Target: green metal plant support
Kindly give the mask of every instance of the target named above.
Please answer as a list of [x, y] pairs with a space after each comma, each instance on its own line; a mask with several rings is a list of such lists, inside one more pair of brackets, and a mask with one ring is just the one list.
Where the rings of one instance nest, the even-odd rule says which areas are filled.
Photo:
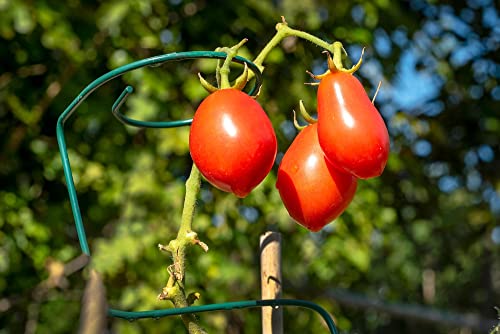
[[[99, 77], [82, 90], [58, 118], [56, 132], [65, 178], [69, 194], [70, 203], [74, 218], [78, 239], [83, 253], [90, 256], [90, 252], [79, 206], [64, 134], [64, 126], [66, 122], [84, 100], [90, 96], [93, 92], [106, 83], [130, 71], [145, 67], [156, 67], [171, 61], [205, 58], [214, 59], [226, 59], [227, 54], [223, 52], [205, 51], [191, 51], [171, 53], [144, 59], [122, 66]], [[169, 316], [204, 312], [269, 306], [275, 307], [284, 306], [295, 306], [307, 308], [318, 312], [324, 319], [331, 333], [338, 334], [337, 329], [331, 316], [325, 309], [318, 305], [309, 301], [290, 299], [275, 299], [271, 300], [255, 300], [231, 302], [188, 307], [134, 312], [118, 310], [110, 308], [108, 312], [108, 316], [132, 320], [147, 318], [157, 318]], [[120, 113], [120, 108], [133, 91], [132, 86], [127, 86], [116, 100], [111, 109], [113, 115], [121, 122], [127, 125], [146, 128], [170, 128], [191, 125], [192, 119], [165, 121], [144, 121], [132, 119]], [[255, 76], [255, 82], [248, 94], [253, 96], [257, 94], [262, 83], [262, 74], [256, 64], [251, 61], [237, 55], [231, 60], [240, 64], [246, 64]]]

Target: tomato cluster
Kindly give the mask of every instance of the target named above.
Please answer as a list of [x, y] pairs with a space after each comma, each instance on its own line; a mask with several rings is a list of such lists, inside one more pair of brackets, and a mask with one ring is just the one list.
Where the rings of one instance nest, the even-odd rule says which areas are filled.
[[384, 121], [369, 99], [361, 84], [352, 74], [340, 71], [329, 71], [326, 75], [322, 76], [317, 95], [318, 113], [318, 122], [308, 126], [297, 136], [284, 156], [278, 172], [277, 187], [283, 202], [291, 216], [302, 225], [312, 231], [317, 231], [340, 215], [352, 201], [356, 190], [358, 178], [364, 179], [378, 176], [383, 172], [388, 158], [389, 148], [389, 137]]
[[[321, 77], [317, 95], [318, 121], [309, 125], [299, 133], [285, 154], [279, 167], [276, 186], [283, 202], [290, 215], [300, 224], [312, 231], [317, 231], [338, 217], [349, 205], [355, 194], [358, 180], [379, 176], [384, 170], [389, 155], [389, 137], [384, 121], [368, 97], [361, 84], [352, 74], [341, 71], [330, 71]], [[213, 185], [221, 190], [234, 193], [237, 197], [245, 197], [262, 181], [271, 170], [277, 151], [277, 140], [271, 123], [261, 106], [253, 98], [234, 88], [216, 90], [200, 104], [194, 116], [190, 133], [190, 151], [194, 162], [204, 177]]]

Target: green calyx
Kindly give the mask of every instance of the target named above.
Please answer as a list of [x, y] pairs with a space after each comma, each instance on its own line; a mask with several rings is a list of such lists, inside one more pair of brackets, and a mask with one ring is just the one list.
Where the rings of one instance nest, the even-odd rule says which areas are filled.
[[[365, 48], [362, 49], [361, 55], [357, 63], [350, 68], [345, 68], [342, 62], [342, 55], [347, 55], [347, 53], [341, 42], [334, 42], [332, 45], [333, 53], [333, 57], [331, 52], [327, 51], [323, 52], [327, 54], [327, 60], [328, 68], [326, 72], [322, 74], [316, 75], [308, 71], [306, 71], [313, 79], [320, 80], [330, 73], [342, 72], [352, 74], [358, 70], [362, 64]], [[307, 83], [312, 85], [316, 85], [319, 83]]]
[[329, 53], [327, 59], [329, 71], [334, 72], [339, 71], [351, 74], [357, 71], [360, 67], [362, 63], [364, 54], [365, 48], [362, 49], [361, 55], [358, 61], [355, 65], [348, 69], [344, 68], [342, 61], [342, 53], [347, 57], [347, 53], [343, 45], [339, 42], [333, 42], [333, 58]]
[[229, 80], [230, 66], [233, 58], [238, 54], [238, 50], [249, 40], [245, 38], [237, 44], [231, 47], [221, 47], [214, 50], [226, 53], [227, 55], [222, 65], [220, 59], [217, 63], [216, 73], [217, 83], [217, 87], [211, 84], [199, 73], [198, 74], [199, 79], [202, 86], [204, 88], [210, 93], [212, 93], [220, 89], [233, 88], [242, 91], [249, 79], [248, 70], [248, 66], [245, 64], [243, 72], [235, 81], [232, 85]]
[[297, 118], [296, 112], [297, 111], [293, 110], [293, 122], [296, 129], [300, 131], [307, 127], [308, 125], [313, 124], [317, 122], [317, 119], [313, 118], [307, 111], [304, 105], [302, 100], [300, 100], [299, 103], [299, 107], [300, 113], [303, 118], [308, 124], [303, 126], [299, 125]]

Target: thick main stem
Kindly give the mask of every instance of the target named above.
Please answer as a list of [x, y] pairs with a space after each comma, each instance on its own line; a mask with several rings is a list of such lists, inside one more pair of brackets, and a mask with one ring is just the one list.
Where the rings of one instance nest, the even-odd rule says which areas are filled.
[[[194, 162], [190, 174], [186, 182], [186, 191], [180, 227], [176, 239], [172, 240], [166, 248], [173, 256], [173, 269], [170, 269], [170, 277], [160, 296], [161, 299], [167, 299], [171, 301], [176, 308], [186, 307], [189, 306], [184, 289], [185, 265], [186, 250], [187, 246], [199, 243], [196, 234], [192, 230], [192, 226], [197, 196], [200, 190], [201, 179], [201, 175]], [[181, 318], [190, 334], [206, 334], [205, 330], [200, 326], [194, 314], [183, 314]]]
[[[181, 314], [181, 319], [188, 330], [189, 334], [207, 334], [207, 332], [199, 325], [198, 320], [194, 314]], [[171, 301], [176, 308], [181, 308], [189, 306], [183, 290], [177, 285], [172, 291], [173, 297], [172, 295]]]
[[189, 176], [186, 182], [186, 191], [183, 208], [181, 222], [181, 226], [178, 232], [177, 239], [181, 238], [191, 231], [195, 208], [197, 196], [200, 190], [201, 176], [199, 171], [194, 162]]

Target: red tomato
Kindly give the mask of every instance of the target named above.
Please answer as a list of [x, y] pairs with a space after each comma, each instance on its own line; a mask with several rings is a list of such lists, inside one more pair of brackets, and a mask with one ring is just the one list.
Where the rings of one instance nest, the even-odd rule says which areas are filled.
[[308, 126], [299, 133], [286, 152], [279, 167], [276, 186], [279, 191], [282, 200], [290, 215], [300, 224], [312, 231], [316, 232], [339, 216], [347, 207], [353, 199], [357, 186], [357, 179], [352, 175], [336, 169], [326, 158], [318, 142], [317, 129], [317, 123]]
[[236, 89], [223, 89], [213, 93], [203, 100], [195, 113], [191, 127], [189, 141], [190, 152], [193, 160], [203, 176], [213, 185], [221, 190], [234, 193], [237, 197], [244, 197], [264, 179], [272, 168], [277, 153], [277, 140], [271, 122], [259, 104], [252, 98], [246, 94]]
[[321, 81], [317, 92], [318, 108], [318, 130], [319, 142], [327, 158], [336, 166], [360, 178], [364, 179], [379, 176], [383, 171], [387, 162], [390, 146], [388, 132], [384, 122], [378, 111], [371, 102], [360, 82], [351, 74], [340, 72], [334, 72], [326, 75]]

